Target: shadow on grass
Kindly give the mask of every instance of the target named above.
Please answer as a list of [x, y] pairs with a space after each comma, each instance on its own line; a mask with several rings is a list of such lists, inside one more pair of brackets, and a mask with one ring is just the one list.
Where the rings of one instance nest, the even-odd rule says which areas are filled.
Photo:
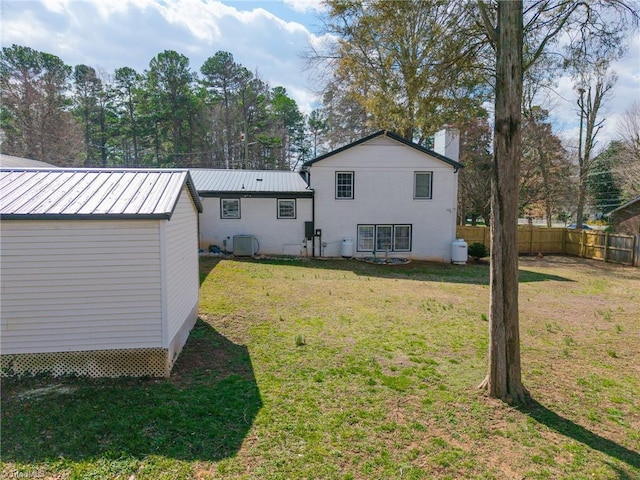
[[201, 257], [199, 261], [199, 280], [201, 287], [208, 276], [215, 268], [218, 264], [222, 258], [214, 257]]
[[[596, 434], [581, 426], [565, 418], [550, 410], [535, 400], [530, 399], [529, 404], [518, 407], [518, 410], [560, 434], [579, 442], [593, 449], [601, 452], [611, 457], [619, 460], [635, 468], [640, 468], [640, 454], [608, 439]], [[628, 478], [626, 472], [619, 471], [621, 479]]]
[[[2, 381], [2, 456], [4, 462], [50, 462], [63, 458], [74, 461], [108, 458], [132, 457], [141, 459], [149, 455], [157, 455], [182, 460], [216, 461], [235, 455], [249, 431], [262, 403], [247, 348], [231, 342], [206, 323], [199, 319], [169, 379], [141, 379], [33, 378]], [[49, 387], [43, 394], [43, 387]]]
[[[359, 276], [366, 276], [382, 278], [396, 278], [464, 284], [489, 285], [489, 267], [488, 263], [478, 264], [455, 265], [438, 262], [418, 261], [412, 261], [406, 264], [392, 265], [375, 264], [353, 259], [319, 259], [277, 258], [253, 259], [231, 257], [227, 261], [261, 263], [276, 265], [286, 265], [325, 270], [349, 272]], [[519, 273], [519, 279], [520, 283], [551, 281], [573, 282], [573, 280], [561, 276], [530, 271], [520, 268]]]

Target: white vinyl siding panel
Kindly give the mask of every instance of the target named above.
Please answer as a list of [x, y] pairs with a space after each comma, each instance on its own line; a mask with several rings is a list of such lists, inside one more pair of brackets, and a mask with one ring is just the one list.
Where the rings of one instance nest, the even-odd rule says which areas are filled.
[[167, 334], [164, 347], [168, 347], [176, 334], [197, 307], [199, 297], [198, 250], [197, 212], [186, 189], [183, 190], [171, 220], [166, 223], [164, 228], [165, 240], [165, 270], [166, 274], [165, 283]]
[[159, 226], [159, 220], [63, 221], [9, 221], [0, 224], [2, 232], [1, 311], [1, 344], [2, 354], [159, 347], [162, 341]]

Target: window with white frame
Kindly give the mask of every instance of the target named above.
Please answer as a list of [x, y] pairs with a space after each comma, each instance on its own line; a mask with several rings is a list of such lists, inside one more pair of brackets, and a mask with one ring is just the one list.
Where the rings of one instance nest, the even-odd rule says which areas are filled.
[[406, 252], [411, 251], [412, 237], [412, 227], [410, 224], [388, 225], [379, 225], [363, 224], [358, 226], [357, 235], [357, 250], [365, 252], [368, 251], [387, 252]]
[[374, 251], [375, 225], [358, 225], [358, 238], [357, 251]]
[[221, 209], [220, 214], [222, 219], [240, 219], [240, 198], [222, 198], [221, 201]]
[[393, 225], [377, 225], [376, 228], [376, 251], [384, 252], [393, 250]]
[[354, 199], [354, 172], [336, 172], [336, 199]]
[[414, 172], [414, 199], [432, 199], [432, 172]]
[[277, 199], [277, 219], [296, 219], [296, 199]]
[[411, 225], [394, 225], [394, 236], [393, 251], [411, 251]]

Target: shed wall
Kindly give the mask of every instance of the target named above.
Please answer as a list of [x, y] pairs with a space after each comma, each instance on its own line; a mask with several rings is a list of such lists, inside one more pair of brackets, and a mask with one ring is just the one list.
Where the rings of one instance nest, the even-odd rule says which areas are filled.
[[183, 189], [171, 220], [164, 224], [164, 239], [165, 263], [163, 275], [165, 276], [166, 332], [163, 346], [170, 349], [169, 361], [173, 361], [175, 355], [179, 352], [186, 341], [189, 332], [196, 320], [199, 295], [198, 256], [198, 232], [197, 217], [198, 213], [186, 189]]
[[159, 224], [157, 220], [139, 221], [63, 221], [3, 221], [0, 226], [2, 235], [0, 280], [2, 285], [0, 297], [1, 349], [3, 355], [23, 353], [58, 352], [162, 347], [162, 340]]

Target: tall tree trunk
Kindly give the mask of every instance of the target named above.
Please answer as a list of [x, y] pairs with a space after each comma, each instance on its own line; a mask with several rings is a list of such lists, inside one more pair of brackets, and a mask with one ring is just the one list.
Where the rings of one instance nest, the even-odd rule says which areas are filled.
[[490, 326], [489, 371], [481, 386], [487, 389], [489, 395], [510, 403], [518, 403], [526, 400], [527, 393], [521, 381], [520, 349], [518, 307], [518, 245], [517, 232], [519, 169], [521, 152], [521, 114], [523, 71], [523, 8], [522, 1], [500, 0], [498, 7], [498, 25], [496, 31], [496, 75], [494, 165], [492, 181], [490, 300]]

